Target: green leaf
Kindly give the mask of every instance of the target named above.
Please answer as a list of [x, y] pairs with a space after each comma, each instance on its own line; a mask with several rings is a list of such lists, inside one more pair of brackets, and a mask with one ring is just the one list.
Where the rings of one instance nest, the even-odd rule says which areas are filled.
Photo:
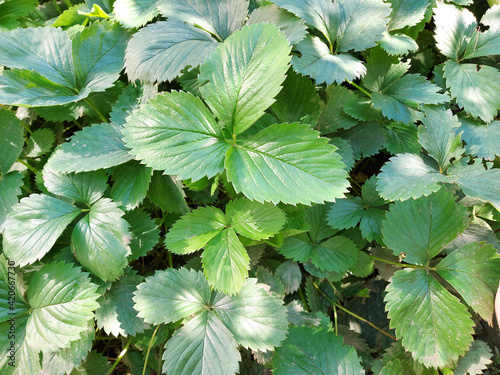
[[226, 214], [228, 218], [228, 223], [235, 232], [251, 239], [256, 240], [267, 239], [277, 233], [285, 224], [285, 214], [277, 207], [268, 203], [263, 203], [253, 202], [246, 199], [236, 199], [228, 203], [226, 207]]
[[178, 254], [188, 254], [203, 248], [209, 241], [220, 233], [228, 224], [227, 219], [223, 212], [214, 207], [202, 207], [184, 216], [173, 225], [164, 240], [165, 246], [171, 251]]
[[3, 244], [3, 252], [9, 258], [15, 261], [21, 267], [34, 262], [42, 258], [52, 247], [67, 225], [81, 213], [79, 209], [67, 203], [46, 195], [32, 194], [13, 206], [11, 212], [4, 223]]
[[59, 262], [53, 262], [43, 266], [40, 270], [35, 272], [30, 282], [27, 293], [27, 298], [32, 310], [26, 325], [26, 339], [31, 349], [48, 353], [69, 347], [72, 341], [79, 340], [81, 333], [87, 329], [89, 320], [93, 319], [93, 312], [99, 305], [96, 301], [99, 296], [96, 292], [97, 285], [91, 283], [87, 273], [80, 272], [80, 268], [75, 268], [70, 264]]
[[410, 153], [415, 154], [419, 154], [421, 150], [421, 147], [418, 142], [418, 132], [417, 128], [414, 124], [392, 123], [387, 129], [387, 138], [386, 142], [384, 146], [388, 151], [394, 154]]
[[309, 235], [313, 243], [319, 243], [324, 240], [334, 235], [339, 231], [333, 230], [327, 223], [327, 212], [330, 205], [316, 205], [308, 208], [305, 212], [305, 217], [307, 225], [306, 227], [309, 231]]
[[331, 85], [326, 88], [326, 94], [328, 99], [326, 103], [322, 103], [321, 112], [316, 129], [320, 131], [323, 134], [330, 134], [342, 128], [347, 129], [351, 128], [359, 122], [354, 118], [353, 118], [344, 112], [344, 105], [350, 101], [358, 99], [354, 92], [341, 86]]
[[130, 231], [132, 238], [129, 245], [132, 253], [129, 255], [128, 260], [131, 261], [147, 255], [148, 252], [152, 250], [154, 246], [158, 243], [160, 230], [157, 225], [146, 212], [137, 209], [129, 212], [124, 215], [124, 219], [130, 224]]
[[442, 188], [438, 192], [428, 196], [395, 203], [391, 207], [383, 223], [382, 234], [386, 245], [397, 255], [406, 253], [405, 262], [423, 265], [439, 254], [444, 247], [467, 228], [469, 220], [466, 207], [456, 204], [451, 193]]
[[233, 294], [239, 291], [243, 286], [250, 267], [250, 259], [245, 249], [239, 240], [233, 228], [228, 228], [217, 234], [206, 244], [202, 256], [203, 268], [208, 281], [215, 289], [228, 294]]
[[118, 0], [113, 3], [114, 11], [114, 18], [124, 26], [128, 28], [134, 28], [142, 26], [153, 19], [158, 14], [157, 5], [158, 0]]
[[268, 294], [262, 284], [257, 284], [257, 279], [247, 279], [242, 289], [235, 296], [225, 296], [219, 292], [214, 298], [213, 307], [217, 315], [232, 334], [240, 345], [256, 350], [269, 350], [279, 345], [285, 339], [288, 329], [288, 323], [286, 317], [286, 310], [280, 297], [275, 293]]
[[295, 49], [300, 52], [301, 57], [293, 56], [291, 61], [294, 68], [298, 72], [304, 75], [308, 75], [315, 79], [318, 84], [325, 82], [328, 86], [334, 82], [340, 84], [346, 80], [352, 81], [366, 74], [366, 69], [361, 61], [346, 53], [332, 54], [328, 46], [319, 38], [314, 36], [308, 35], [306, 38], [296, 45]]
[[465, 306], [423, 269], [405, 269], [396, 272], [387, 288], [387, 294], [385, 298], [391, 328], [395, 329], [397, 338], [402, 340], [403, 345], [412, 355], [417, 360], [428, 367], [442, 367], [451, 365], [459, 356], [464, 354], [472, 340], [473, 326], [474, 324]]
[[133, 294], [137, 289], [137, 285], [143, 281], [143, 277], [139, 275], [133, 270], [128, 267], [123, 276], [113, 283], [110, 289], [105, 292], [98, 301], [100, 308], [95, 312], [98, 327], [104, 330], [108, 334], [116, 336], [120, 335], [125, 336], [129, 335], [134, 336], [138, 333], [143, 332], [148, 326], [137, 316], [137, 312], [133, 307], [133, 302], [132, 300]]
[[135, 303], [134, 307], [138, 312], [138, 316], [142, 318], [148, 323], [157, 324], [175, 322], [180, 319], [188, 317], [204, 308], [210, 300], [211, 290], [202, 272], [198, 272], [181, 268], [156, 271], [155, 275], [146, 278], [144, 283], [139, 284], [133, 298]]
[[0, 3], [0, 29], [4, 28], [8, 29], [12, 29], [18, 27], [19, 23], [16, 19], [19, 17], [24, 17], [34, 10], [38, 4], [38, 0], [5, 0]]
[[470, 41], [463, 57], [468, 59], [482, 56], [495, 55], [500, 54], [500, 28], [498, 24], [498, 20], [500, 16], [500, 7], [498, 3], [487, 10], [481, 20], [482, 24], [489, 28], [483, 32], [475, 28], [475, 32]]
[[70, 373], [70, 375], [93, 375], [104, 374], [111, 370], [111, 366], [107, 360], [107, 358], [101, 354], [94, 351], [91, 351], [84, 362]]
[[[240, 146], [231, 148], [227, 154], [225, 165], [227, 170], [227, 176], [237, 192], [243, 192], [250, 200], [278, 202], [293, 204], [299, 203], [310, 204], [311, 202], [320, 203], [333, 200], [342, 196], [348, 184], [346, 171], [339, 155], [333, 152], [336, 148], [332, 145], [327, 144], [327, 138], [318, 138], [318, 132], [311, 130], [308, 125], [294, 124], [280, 124], [272, 125], [256, 134]], [[311, 187], [304, 190], [304, 186]]]
[[237, 30], [241, 28], [247, 16], [248, 4], [248, 0], [204, 0], [193, 2], [180, 2], [169, 0], [159, 0], [158, 7], [161, 14], [166, 17], [199, 26], [203, 29], [216, 36], [219, 40], [223, 40], [227, 38]]
[[297, 263], [287, 260], [280, 264], [277, 268], [274, 275], [277, 279], [281, 281], [285, 289], [285, 294], [290, 294], [298, 290], [300, 286], [302, 279], [302, 274], [299, 267]]
[[494, 121], [488, 125], [468, 117], [469, 118], [459, 118], [460, 124], [461, 126], [455, 130], [456, 134], [461, 133], [461, 138], [466, 142], [465, 149], [471, 155], [490, 160], [494, 160], [496, 156], [500, 156], [500, 121]]
[[124, 138], [126, 145], [131, 148], [131, 153], [144, 164], [158, 170], [164, 170], [166, 174], [177, 175], [179, 179], [190, 179], [196, 181], [206, 176], [210, 178], [223, 171], [224, 156], [230, 145], [224, 141], [220, 130], [212, 115], [200, 99], [191, 94], [173, 91], [172, 92], [159, 94], [147, 104], [142, 106], [130, 116], [123, 130]]
[[418, 45], [415, 40], [408, 36], [403, 34], [390, 34], [384, 31], [382, 39], [379, 40], [378, 43], [389, 55], [405, 55], [411, 52], [418, 50]]
[[491, 359], [492, 355], [491, 349], [489, 347], [486, 343], [480, 340], [474, 340], [471, 345], [467, 354], [463, 357], [458, 360], [457, 365], [454, 371], [453, 370], [454, 375], [475, 375], [482, 374], [486, 370], [488, 365], [492, 363]]
[[498, 280], [500, 276], [500, 259], [495, 256], [497, 251], [492, 245], [482, 242], [480, 243], [473, 243], [460, 247], [449, 254], [436, 265], [436, 269], [439, 274], [457, 290], [464, 299], [480, 316], [491, 324], [493, 324], [493, 315], [495, 294], [498, 286]]
[[185, 194], [181, 184], [174, 176], [162, 175], [159, 171], [154, 171], [152, 176], [147, 195], [152, 202], [164, 211], [172, 213], [185, 214], [190, 212], [185, 199]]
[[111, 198], [127, 211], [137, 207], [145, 198], [151, 181], [152, 169], [144, 166], [135, 161], [131, 161], [118, 166], [114, 169], [112, 177], [114, 183], [111, 192]]
[[357, 354], [355, 348], [343, 344], [343, 338], [325, 330], [312, 327], [291, 327], [287, 338], [280, 347], [276, 349], [272, 364], [274, 369], [273, 373], [277, 375], [327, 374], [362, 375], [364, 371], [360, 363], [360, 359]]
[[429, 5], [429, 0], [389, 0], [392, 9], [391, 16], [388, 26], [389, 31], [402, 29], [410, 26], [414, 26], [424, 19], [424, 16]]
[[24, 142], [23, 131], [20, 120], [6, 108], [0, 108], [0, 122], [2, 125], [0, 128], [0, 148], [2, 151], [0, 154], [0, 173], [5, 174], [9, 171], [21, 153]]
[[451, 164], [450, 159], [454, 158], [458, 160], [464, 151], [460, 137], [460, 135], [455, 135], [455, 128], [460, 126], [458, 119], [450, 110], [444, 110], [444, 108], [437, 109], [426, 109], [425, 116], [421, 116], [420, 118], [425, 127], [419, 127], [418, 134], [419, 143], [425, 148], [429, 155], [435, 159], [439, 163], [440, 170], [445, 171]]
[[495, 68], [482, 65], [479, 70], [475, 64], [459, 64], [455, 61], [449, 60], [445, 63], [444, 70], [444, 76], [446, 79], [446, 86], [450, 88], [452, 97], [456, 99], [459, 106], [464, 108], [465, 111], [475, 117], [479, 117], [487, 123], [491, 122], [495, 118], [500, 107], [500, 89], [496, 84], [500, 79], [500, 72]]
[[89, 214], [80, 220], [73, 231], [71, 236], [72, 250], [77, 260], [85, 267], [98, 277], [105, 281], [114, 280], [123, 275], [123, 270], [128, 263], [127, 258], [131, 251], [128, 245], [131, 237], [128, 230], [129, 225], [122, 217], [125, 213], [119, 209], [116, 204], [107, 198], [102, 198], [91, 207]]
[[2, 233], [4, 228], [4, 223], [6, 219], [7, 215], [15, 204], [18, 203], [18, 196], [21, 195], [21, 189], [20, 189], [23, 184], [23, 175], [18, 172], [14, 171], [5, 175], [0, 178], [0, 233]]
[[235, 339], [213, 311], [204, 311], [192, 319], [176, 332], [170, 340], [165, 345], [163, 372], [181, 375], [203, 374], [210, 375], [233, 375], [239, 370], [238, 362], [241, 358]]
[[[200, 68], [199, 82], [208, 82], [199, 88], [203, 97], [221, 123], [233, 134], [239, 134], [243, 132], [259, 119], [267, 108], [274, 102], [274, 98], [281, 89], [281, 85], [285, 79], [285, 74], [288, 69], [290, 47], [288, 42], [278, 28], [270, 24], [258, 24], [244, 27], [241, 31], [237, 31], [218, 47], [216, 51], [208, 57]], [[226, 71], [236, 72], [228, 77]]]
[[43, 182], [48, 191], [56, 195], [63, 196], [81, 202], [88, 204], [92, 204], [101, 198], [106, 190], [108, 177], [103, 169], [92, 173], [88, 172], [73, 174], [75, 173], [67, 174], [60, 173], [50, 168], [50, 165], [43, 168]]
[[381, 127], [379, 123], [371, 121], [361, 123], [347, 130], [341, 130], [334, 134], [348, 141], [353, 151], [354, 158], [358, 160], [364, 157], [368, 157], [377, 153], [385, 142], [387, 138], [385, 129]]
[[270, 4], [268, 5], [262, 6], [254, 10], [250, 15], [245, 23], [247, 25], [252, 25], [258, 23], [271, 23], [278, 27], [280, 30], [286, 36], [291, 46], [301, 41], [307, 33], [306, 27], [303, 20], [296, 17], [292, 14], [283, 9], [279, 8], [276, 5]]
[[184, 68], [189, 65], [195, 67], [204, 61], [216, 48], [218, 43], [205, 31], [191, 25], [175, 20], [171, 20], [164, 22], [157, 22], [149, 25], [142, 29], [132, 37], [128, 45], [125, 57], [126, 61], [126, 72], [131, 81], [139, 80], [143, 82], [157, 82], [170, 81], [177, 77]]
[[17, 292], [15, 282], [17, 280], [10, 278], [10, 284], [6, 281], [0, 279], [0, 322], [4, 322], [9, 321], [12, 317], [19, 316], [23, 314], [29, 310], [29, 306], [25, 302], [22, 296]]
[[426, 163], [420, 156], [412, 154], [406, 153], [397, 155], [393, 157], [382, 167], [382, 171], [378, 176], [377, 188], [381, 196], [388, 200], [406, 200], [410, 198], [417, 198], [423, 195], [428, 195], [440, 189], [440, 182], [451, 182], [449, 177], [442, 174], [432, 166]]
[[270, 289], [267, 291], [273, 292], [283, 297], [285, 293], [284, 287], [281, 281], [276, 277], [273, 274], [269, 269], [263, 266], [259, 266], [255, 274], [258, 280], [258, 282], [266, 285], [266, 291], [268, 287]]
[[362, 218], [365, 207], [363, 200], [359, 197], [353, 197], [349, 196], [342, 199], [337, 200], [332, 206], [328, 213], [328, 224], [334, 228], [340, 229], [344, 229], [351, 228], [355, 226], [359, 223]]
[[42, 128], [35, 131], [31, 134], [28, 140], [27, 146], [25, 151], [28, 157], [36, 157], [41, 156], [49, 152], [54, 144], [55, 140], [55, 135], [53, 131], [49, 129]]

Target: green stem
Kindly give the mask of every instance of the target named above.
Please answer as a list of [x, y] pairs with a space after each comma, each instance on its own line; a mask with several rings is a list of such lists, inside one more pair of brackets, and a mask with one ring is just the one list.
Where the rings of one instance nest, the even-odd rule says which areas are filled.
[[308, 305], [304, 294], [301, 288], [299, 287], [298, 291], [302, 301], [304, 305], [304, 309], [309, 312], [311, 311]]
[[370, 98], [371, 98], [371, 94], [363, 88], [355, 83], [347, 80], [348, 83], [357, 89], [364, 94]]
[[435, 270], [435, 268], [431, 268], [426, 265], [416, 265], [404, 263], [400, 263], [386, 260], [372, 255], [370, 255], [371, 258], [378, 261], [389, 264], [401, 267], [418, 269], [433, 270]]
[[57, 0], [53, 0], [53, 3], [55, 7], [59, 14], [62, 14], [62, 11], [58, 3], [57, 4]]
[[334, 326], [335, 334], [338, 335], [338, 330], [337, 313], [337, 309], [335, 305], [333, 306], [334, 310]]
[[127, 352], [129, 346], [132, 340], [132, 336], [128, 341], [120, 354], [116, 360], [111, 368], [110, 368], [106, 374], [107, 375], [111, 375], [113, 371], [124, 356]]
[[160, 326], [161, 325], [158, 325], [153, 333], [153, 334], [150, 340], [147, 351], [145, 359], [144, 367], [143, 368], [142, 375], [145, 375], [148, 361], [149, 356], [151, 348], [152, 343], [157, 332]]
[[73, 6], [73, 4], [68, 0], [64, 0], [64, 1], [68, 8], [74, 7]]
[[97, 114], [103, 123], [107, 123], [107, 120], [100, 110], [87, 98], [84, 99], [84, 100]]
[[169, 267], [170, 268], [174, 268], [173, 265], [173, 261], [171, 252], [167, 250], [168, 255]]
[[394, 340], [397, 341], [396, 337], [393, 336], [383, 330], [364, 318], [354, 313], [337, 303], [333, 301], [313, 282], [313, 284], [318, 291], [334, 306], [363, 322], [369, 325], [380, 332]]
[[20, 159], [17, 159], [17, 163], [18, 162], [24, 165], [25, 166], [34, 173], [35, 173], [39, 172], [33, 167], [27, 163]]

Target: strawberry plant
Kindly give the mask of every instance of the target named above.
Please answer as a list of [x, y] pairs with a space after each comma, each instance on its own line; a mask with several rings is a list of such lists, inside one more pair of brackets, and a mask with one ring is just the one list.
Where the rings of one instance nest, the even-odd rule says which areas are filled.
[[0, 373], [5, 374], [168, 374], [172, 375], [291, 374], [497, 374], [500, 370], [500, 341], [495, 300], [500, 277], [500, 84], [500, 5], [471, 0], [183, 0], [0, 0]]

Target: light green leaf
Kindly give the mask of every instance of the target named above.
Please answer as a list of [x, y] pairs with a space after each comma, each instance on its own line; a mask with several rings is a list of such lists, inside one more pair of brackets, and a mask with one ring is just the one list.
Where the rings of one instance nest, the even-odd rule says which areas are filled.
[[460, 126], [458, 119], [450, 110], [444, 110], [444, 108], [430, 109], [425, 110], [425, 116], [419, 116], [425, 127], [419, 127], [418, 134], [419, 143], [425, 148], [429, 155], [435, 159], [439, 163], [440, 170], [445, 171], [451, 164], [450, 159], [454, 158], [458, 160], [464, 151], [460, 137], [460, 135], [455, 135], [455, 128]]
[[263, 284], [257, 284], [257, 279], [247, 279], [244, 286], [235, 296], [225, 296], [219, 293], [214, 297], [213, 307], [217, 315], [232, 334], [240, 345], [256, 350], [269, 350], [279, 345], [285, 339], [288, 329], [288, 323], [286, 317], [287, 311], [283, 304], [282, 299], [276, 294], [272, 293], [270, 294], [263, 288]]
[[219, 233], [206, 244], [202, 256], [203, 268], [208, 281], [214, 288], [224, 293], [233, 294], [239, 291], [243, 286], [250, 267], [250, 259], [245, 249], [239, 240], [233, 228], [228, 228]]
[[286, 36], [291, 46], [301, 41], [307, 33], [306, 27], [303, 20], [296, 17], [292, 14], [283, 9], [279, 8], [276, 5], [271, 4], [259, 7], [252, 12], [245, 23], [247, 25], [252, 25], [258, 23], [271, 23], [278, 27], [280, 30]]
[[18, 203], [18, 196], [21, 195], [21, 189], [20, 189], [23, 184], [23, 175], [18, 172], [14, 171], [5, 175], [0, 178], [0, 233], [4, 232], [3, 231], [4, 223], [6, 219], [7, 215], [15, 204]]
[[52, 197], [46, 195], [32, 194], [13, 206], [11, 212], [4, 223], [3, 244], [3, 252], [9, 258], [15, 261], [21, 267], [34, 262], [42, 258], [52, 247], [69, 223], [78, 216], [80, 210], [72, 205]]
[[138, 333], [143, 332], [148, 326], [137, 316], [137, 312], [133, 307], [133, 302], [132, 300], [133, 294], [137, 289], [137, 285], [143, 281], [143, 277], [137, 274], [135, 270], [127, 268], [123, 276], [113, 283], [110, 289], [105, 292], [98, 300], [100, 307], [95, 313], [98, 327], [104, 330], [108, 334], [116, 336], [120, 335], [125, 336], [129, 335], [134, 336]]
[[130, 231], [132, 238], [129, 245], [132, 253], [127, 260], [131, 261], [147, 255], [148, 252], [152, 250], [154, 246], [158, 243], [160, 230], [155, 222], [151, 218], [149, 214], [138, 209], [136, 209], [125, 214], [123, 218], [130, 224]]
[[423, 265], [440, 253], [443, 248], [468, 227], [469, 220], [466, 207], [455, 203], [452, 193], [442, 188], [438, 192], [426, 197], [422, 197], [416, 200], [412, 199], [402, 202], [397, 202], [392, 205], [383, 222], [382, 234], [386, 245], [397, 255], [405, 253], [405, 262]]
[[424, 16], [429, 5], [429, 0], [389, 0], [392, 9], [391, 16], [388, 26], [388, 31], [403, 29], [403, 28], [416, 25], [423, 20]]
[[0, 148], [2, 151], [0, 154], [0, 174], [7, 174], [20, 154], [24, 143], [23, 131], [20, 120], [6, 108], [0, 108]]
[[382, 171], [378, 176], [377, 188], [381, 196], [388, 200], [406, 200], [410, 198], [417, 198], [423, 195], [428, 195], [440, 189], [440, 182], [453, 182], [453, 179], [440, 173], [437, 169], [426, 163], [420, 156], [412, 154], [406, 153], [404, 154], [399, 154], [392, 158], [382, 167]]
[[500, 27], [498, 23], [500, 16], [500, 4], [497, 4], [488, 9], [480, 21], [484, 26], [488, 26], [487, 30], [483, 32], [475, 28], [475, 32], [470, 41], [463, 57], [468, 59], [482, 56], [495, 55], [500, 54]]
[[495, 256], [497, 251], [492, 245], [482, 242], [465, 245], [453, 251], [436, 265], [437, 272], [458, 291], [464, 299], [480, 316], [491, 324], [493, 324], [493, 315], [495, 294], [500, 276], [500, 259]]
[[92, 204], [101, 198], [106, 190], [108, 177], [104, 170], [92, 172], [76, 173], [66, 174], [60, 173], [50, 168], [50, 165], [43, 168], [43, 182], [48, 191], [56, 195], [63, 196], [81, 202], [88, 204]]
[[247, 17], [248, 5], [248, 0], [206, 0], [179, 2], [174, 0], [159, 0], [158, 7], [161, 14], [166, 17], [199, 26], [204, 30], [216, 36], [221, 41], [227, 38], [234, 32], [242, 27], [243, 23]]
[[128, 28], [134, 28], [142, 26], [153, 19], [158, 13], [157, 4], [158, 0], [116, 0], [113, 5], [114, 13], [115, 17], [114, 18], [124, 26]]
[[202, 207], [184, 216], [171, 227], [169, 232], [165, 237], [164, 244], [171, 251], [178, 254], [188, 254], [203, 248], [209, 241], [220, 233], [228, 224], [227, 219], [223, 212], [214, 207]]
[[224, 141], [220, 130], [212, 115], [200, 99], [191, 94], [173, 91], [172, 92], [159, 94], [147, 104], [142, 106], [129, 118], [123, 130], [124, 138], [126, 145], [131, 148], [131, 153], [144, 164], [158, 170], [164, 170], [166, 174], [177, 175], [179, 179], [190, 179], [196, 181], [206, 176], [210, 178], [223, 171], [224, 156], [230, 145]]
[[131, 161], [118, 166], [114, 169], [112, 177], [114, 183], [111, 192], [111, 198], [127, 211], [137, 207], [145, 198], [151, 181], [152, 169], [141, 164], [135, 161]]
[[153, 23], [142, 29], [132, 37], [127, 47], [125, 58], [127, 75], [131, 81], [139, 80], [143, 82], [157, 82], [170, 81], [177, 77], [184, 68], [189, 65], [195, 67], [202, 63], [219, 44], [207, 32], [196, 27], [176, 20], [170, 20]]
[[494, 121], [488, 125], [468, 117], [466, 118], [459, 118], [460, 124], [461, 126], [455, 130], [456, 134], [461, 133], [461, 137], [466, 143], [465, 148], [469, 154], [490, 160], [494, 160], [496, 156], [500, 156], [500, 121]]
[[81, 333], [87, 329], [89, 320], [93, 319], [93, 312], [99, 305], [96, 301], [99, 296], [96, 292], [97, 285], [91, 283], [87, 273], [80, 272], [80, 268], [74, 268], [71, 264], [60, 262], [52, 262], [44, 266], [33, 275], [27, 293], [27, 298], [32, 310], [26, 325], [26, 339], [29, 347], [38, 352], [48, 353], [69, 347], [71, 342], [80, 339]]
[[290, 294], [298, 290], [300, 286], [302, 279], [302, 274], [299, 267], [297, 263], [287, 260], [280, 264], [275, 271], [274, 275], [277, 279], [281, 281], [285, 289], [285, 294]]
[[338, 85], [331, 85], [326, 88], [327, 101], [326, 103], [322, 103], [321, 112], [316, 129], [320, 131], [323, 134], [330, 134], [342, 128], [347, 129], [351, 128], [357, 124], [357, 120], [344, 112], [344, 105], [350, 101], [358, 99], [354, 92]]
[[346, 80], [352, 81], [366, 74], [366, 69], [361, 61], [350, 55], [345, 53], [337, 54], [332, 54], [328, 46], [319, 38], [314, 36], [308, 35], [306, 38], [296, 45], [295, 49], [301, 53], [301, 57], [293, 56], [291, 61], [293, 66], [296, 71], [304, 75], [308, 75], [315, 79], [318, 84], [325, 82], [328, 86], [334, 82], [341, 84]]
[[240, 353], [237, 349], [237, 343], [229, 331], [219, 319], [214, 312], [206, 310], [201, 313], [192, 319], [184, 326], [175, 332], [173, 336], [165, 345], [163, 372], [171, 374], [182, 375], [202, 374], [207, 375], [234, 375], [239, 369], [238, 363], [241, 359]]
[[402, 340], [403, 346], [412, 353], [412, 357], [428, 367], [441, 367], [448, 366], [457, 360], [459, 356], [464, 354], [472, 340], [473, 326], [474, 324], [465, 306], [423, 269], [405, 269], [396, 272], [392, 278], [392, 281], [386, 289], [388, 293], [385, 298], [391, 328], [395, 329], [397, 338]]
[[138, 316], [147, 322], [157, 325], [163, 323], [175, 322], [183, 318], [186, 318], [204, 308], [210, 303], [211, 290], [202, 272], [182, 268], [157, 271], [154, 276], [147, 277], [144, 282], [138, 285], [137, 289], [134, 293], [133, 301], [135, 302], [134, 308], [138, 311]]
[[[348, 184], [346, 171], [339, 155], [333, 152], [336, 148], [332, 145], [327, 144], [327, 138], [318, 138], [318, 132], [311, 130], [308, 125], [295, 124], [288, 124], [272, 125], [259, 132], [240, 146], [231, 148], [228, 153], [225, 164], [228, 178], [237, 192], [243, 192], [250, 200], [278, 202], [293, 204], [299, 203], [310, 204], [311, 202], [320, 203], [333, 200], [342, 196]], [[304, 186], [311, 187], [304, 190]]]
[[389, 55], [405, 55], [418, 49], [418, 45], [415, 40], [408, 36], [403, 34], [391, 34], [384, 31], [382, 39], [379, 40], [378, 43]]
[[85, 267], [98, 277], [105, 281], [114, 280], [123, 275], [123, 270], [128, 263], [127, 258], [131, 251], [128, 245], [130, 241], [131, 237], [128, 229], [129, 225], [122, 217], [125, 213], [120, 210], [116, 204], [107, 198], [102, 198], [91, 207], [89, 214], [79, 221], [72, 233], [71, 240], [72, 250], [77, 260]]
[[360, 359], [357, 355], [356, 350], [352, 347], [343, 344], [343, 338], [325, 330], [312, 327], [291, 327], [287, 338], [280, 347], [276, 349], [272, 364], [274, 369], [273, 374], [278, 375], [328, 374], [361, 375], [365, 373], [360, 363]]
[[[260, 118], [268, 107], [274, 102], [274, 98], [281, 89], [281, 85], [285, 79], [285, 74], [288, 69], [290, 47], [286, 39], [276, 26], [269, 24], [257, 24], [250, 26], [246, 26], [241, 31], [237, 31], [222, 44], [208, 57], [200, 68], [199, 82], [208, 82], [199, 88], [203, 97], [221, 123], [233, 134], [240, 134], [248, 128]], [[236, 72], [228, 76], [227, 71]]]
[[488, 365], [492, 363], [491, 359], [492, 355], [491, 349], [489, 347], [486, 343], [480, 340], [474, 340], [471, 345], [467, 354], [463, 357], [459, 359], [456, 367], [452, 374], [457, 375], [476, 375], [483, 374], [484, 370], [486, 370]]
[[25, 151], [28, 157], [36, 157], [41, 156], [47, 153], [51, 150], [53, 145], [55, 141], [55, 135], [53, 131], [49, 129], [44, 128], [38, 129], [31, 134], [28, 140], [27, 146]]
[[459, 64], [455, 61], [449, 60], [445, 63], [444, 70], [444, 76], [446, 79], [446, 86], [450, 88], [452, 97], [456, 99], [459, 106], [463, 107], [465, 111], [475, 117], [479, 117], [487, 123], [491, 122], [495, 118], [500, 107], [500, 87], [495, 83], [500, 81], [500, 72], [495, 68], [488, 66], [481, 66], [479, 70], [475, 64]]
[[162, 175], [159, 171], [154, 171], [152, 176], [147, 195], [152, 202], [164, 211], [172, 213], [185, 214], [190, 212], [185, 199], [185, 195], [182, 184], [175, 177], [167, 175]]
[[235, 232], [248, 238], [256, 240], [267, 239], [277, 233], [285, 224], [285, 214], [277, 207], [269, 203], [261, 203], [250, 201], [246, 199], [236, 199], [228, 203], [226, 207], [226, 214], [228, 218], [228, 223]]

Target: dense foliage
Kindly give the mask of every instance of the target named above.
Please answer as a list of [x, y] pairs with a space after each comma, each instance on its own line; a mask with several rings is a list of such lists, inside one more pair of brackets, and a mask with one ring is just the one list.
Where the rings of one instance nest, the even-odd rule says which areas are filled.
[[76, 1], [0, 0], [0, 373], [5, 374], [169, 374], [173, 375], [292, 374], [498, 374], [500, 370], [500, 337], [494, 313], [494, 300], [500, 276], [500, 120], [500, 6], [479, 1], [404, 0], [96, 0]]

